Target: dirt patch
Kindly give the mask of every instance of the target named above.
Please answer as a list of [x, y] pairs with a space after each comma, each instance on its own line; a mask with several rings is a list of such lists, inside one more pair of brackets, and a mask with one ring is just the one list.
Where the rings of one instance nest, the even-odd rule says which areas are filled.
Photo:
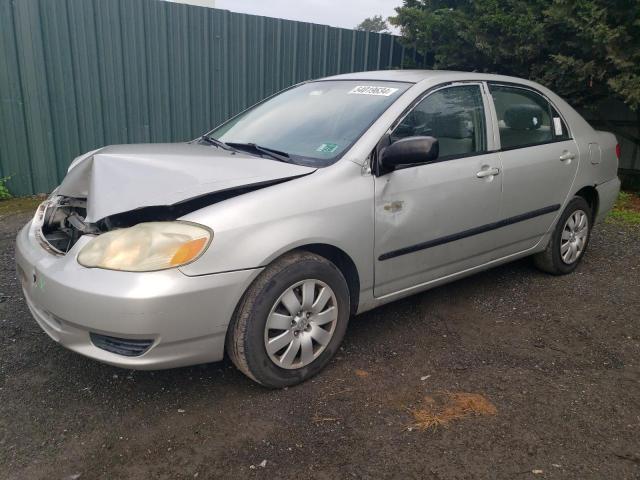
[[450, 423], [471, 416], [489, 416], [497, 414], [497, 408], [484, 396], [478, 393], [452, 392], [441, 392], [436, 394], [424, 396], [420, 406], [409, 410], [413, 416], [415, 421], [411, 426], [421, 430], [435, 429], [439, 427], [448, 427]]
[[636, 193], [629, 193], [628, 196], [624, 202], [624, 207], [633, 210], [637, 212], [640, 212], [640, 196]]
[[[32, 210], [0, 219], [0, 479], [11, 479], [149, 479], [304, 478], [315, 479], [529, 479], [534, 478], [595, 480], [640, 478], [639, 410], [640, 387], [640, 230], [625, 223], [597, 225], [583, 262], [573, 274], [559, 277], [539, 273], [524, 259], [382, 307], [351, 319], [343, 346], [324, 371], [303, 385], [277, 391], [261, 389], [226, 362], [156, 372], [128, 371], [104, 365], [65, 350], [46, 336], [33, 320], [22, 297], [15, 272], [14, 241], [16, 233], [32, 215]], [[478, 402], [466, 407], [473, 412], [438, 429], [406, 428], [417, 421], [407, 408], [425, 409], [424, 396], [432, 396], [440, 412], [453, 399], [432, 392], [476, 392], [495, 406], [498, 414], [478, 415]]]
[[22, 214], [35, 211], [37, 207], [45, 198], [44, 196], [34, 196], [30, 197], [22, 197], [5, 200], [0, 200], [0, 220], [9, 216], [10, 215]]

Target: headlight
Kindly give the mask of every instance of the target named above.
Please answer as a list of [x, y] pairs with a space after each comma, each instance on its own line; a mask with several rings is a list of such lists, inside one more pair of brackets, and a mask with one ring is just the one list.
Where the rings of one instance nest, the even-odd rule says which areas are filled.
[[191, 223], [175, 221], [176, 222], [156, 222], [142, 223], [129, 228], [125, 228], [104, 233], [95, 238], [82, 249], [78, 256], [78, 261], [82, 266], [135, 272], [161, 270], [181, 266], [194, 260], [202, 254], [209, 244], [213, 235], [209, 229]]

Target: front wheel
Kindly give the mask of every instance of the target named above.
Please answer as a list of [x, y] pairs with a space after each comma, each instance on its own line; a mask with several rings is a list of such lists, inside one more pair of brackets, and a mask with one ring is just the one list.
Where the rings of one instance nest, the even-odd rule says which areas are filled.
[[583, 197], [574, 197], [568, 204], [557, 223], [546, 250], [535, 255], [534, 260], [535, 265], [541, 270], [556, 275], [561, 275], [573, 272], [583, 257], [588, 245], [591, 229], [592, 213], [589, 205]]
[[227, 336], [227, 350], [233, 362], [243, 373], [266, 387], [279, 388], [299, 383], [318, 373], [335, 354], [345, 334], [350, 310], [348, 286], [340, 270], [328, 260], [310, 252], [294, 252], [279, 259], [267, 267], [245, 293], [235, 314]]

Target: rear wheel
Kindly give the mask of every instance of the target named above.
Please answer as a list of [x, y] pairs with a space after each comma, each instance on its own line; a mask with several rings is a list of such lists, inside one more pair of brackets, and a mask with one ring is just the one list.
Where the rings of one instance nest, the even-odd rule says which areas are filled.
[[534, 263], [541, 270], [552, 274], [559, 275], [572, 273], [580, 262], [587, 248], [590, 236], [592, 216], [592, 212], [586, 200], [581, 197], [574, 197], [569, 203], [558, 221], [546, 250], [534, 256]]
[[348, 287], [344, 277], [335, 265], [324, 258], [310, 252], [294, 252], [283, 257], [267, 267], [246, 292], [235, 314], [227, 336], [227, 350], [233, 362], [243, 373], [264, 386], [278, 388], [299, 383], [318, 373], [334, 355], [344, 336], [348, 322], [350, 309]]

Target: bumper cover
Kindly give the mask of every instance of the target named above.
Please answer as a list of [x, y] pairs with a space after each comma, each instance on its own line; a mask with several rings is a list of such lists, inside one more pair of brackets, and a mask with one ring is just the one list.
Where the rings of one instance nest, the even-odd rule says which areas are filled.
[[613, 207], [618, 197], [621, 184], [620, 179], [616, 177], [611, 180], [596, 186], [599, 202], [595, 223], [599, 223], [603, 221]]
[[[81, 267], [76, 260], [77, 253], [91, 239], [82, 237], [64, 257], [47, 252], [39, 243], [29, 222], [19, 233], [16, 242], [16, 258], [18, 273], [28, 307], [41, 328], [54, 340], [73, 351], [106, 363], [124, 368], [141, 369], [163, 369], [222, 360], [226, 331], [236, 305], [246, 289], [262, 269], [257, 269], [190, 277], [176, 269], [144, 273], [121, 272]], [[90, 333], [134, 340], [152, 339], [152, 345], [139, 356], [123, 356], [98, 348], [90, 339]]]

